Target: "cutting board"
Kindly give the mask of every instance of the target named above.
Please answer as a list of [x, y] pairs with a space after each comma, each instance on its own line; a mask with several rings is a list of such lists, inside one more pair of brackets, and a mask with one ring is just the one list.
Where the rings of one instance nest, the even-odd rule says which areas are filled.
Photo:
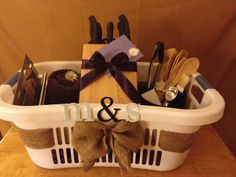
[[[80, 102], [96, 103], [100, 103], [100, 100], [104, 97], [108, 96], [112, 98], [115, 104], [116, 103], [120, 103], [124, 104], [132, 102], [129, 98], [123, 91], [119, 85], [116, 81], [110, 74], [104, 73], [93, 82], [83, 89], [80, 93]], [[82, 59], [87, 60], [89, 60], [93, 53], [98, 50], [105, 46], [106, 45], [100, 44], [84, 44], [83, 48], [83, 52]], [[123, 72], [123, 73], [130, 82], [137, 88], [137, 72]], [[81, 77], [82, 77], [92, 69], [81, 69]]]

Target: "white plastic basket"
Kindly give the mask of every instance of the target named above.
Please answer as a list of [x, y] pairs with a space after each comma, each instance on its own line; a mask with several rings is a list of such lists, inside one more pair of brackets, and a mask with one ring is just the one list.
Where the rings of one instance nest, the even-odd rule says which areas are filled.
[[[172, 152], [164, 150], [159, 147], [159, 136], [161, 130], [180, 133], [194, 133], [198, 131], [202, 125], [210, 124], [219, 120], [223, 115], [225, 102], [221, 95], [206, 82], [200, 74], [195, 74], [192, 78], [188, 91], [189, 109], [180, 109], [150, 106], [140, 106], [141, 123], [145, 131], [145, 143], [136, 154], [134, 153], [132, 157], [132, 168], [136, 168], [163, 171], [175, 169], [183, 163], [189, 151], [189, 150], [182, 153]], [[65, 121], [64, 107], [60, 104], [54, 105], [30, 106], [16, 106], [11, 104], [14, 96], [13, 91], [14, 86], [20, 73], [18, 73], [0, 86], [0, 119], [13, 122], [18, 128], [26, 129], [53, 128], [55, 147], [38, 150], [25, 147], [32, 161], [40, 167], [51, 169], [59, 168], [80, 167], [80, 159], [78, 154], [72, 147], [71, 142], [72, 128], [74, 125], [76, 118], [75, 108], [71, 107], [69, 115], [70, 119]], [[39, 73], [46, 72], [50, 74], [53, 71], [66, 68], [78, 71], [81, 65], [81, 61], [55, 61], [51, 62], [43, 62], [34, 64]], [[95, 166], [109, 167], [118, 166], [113, 154], [109, 154], [105, 157], [99, 159]], [[145, 81], [148, 76], [143, 73], [147, 73], [148, 67], [148, 63], [138, 63], [138, 81]], [[200, 104], [192, 93], [192, 86], [198, 87], [204, 95]], [[120, 118], [125, 117], [125, 112], [123, 108], [127, 105], [119, 104], [114, 104], [114, 107], [118, 107], [122, 109], [116, 116]], [[97, 113], [101, 108], [101, 104], [91, 104], [93, 117], [96, 117]], [[82, 112], [82, 117], [85, 112]]]

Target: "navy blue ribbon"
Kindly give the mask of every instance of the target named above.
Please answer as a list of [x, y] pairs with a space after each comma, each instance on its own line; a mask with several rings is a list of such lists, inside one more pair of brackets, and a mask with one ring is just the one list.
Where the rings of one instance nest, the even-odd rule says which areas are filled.
[[142, 104], [146, 104], [150, 105], [150, 103], [143, 99], [138, 92], [131, 82], [125, 77], [121, 71], [137, 71], [137, 66], [136, 62], [129, 62], [129, 58], [128, 58], [127, 54], [123, 53], [124, 52], [119, 53], [113, 57], [109, 63], [106, 62], [104, 56], [99, 53], [100, 52], [95, 52], [92, 56], [90, 60], [82, 60], [82, 69], [91, 69], [93, 70], [84, 75], [81, 79], [80, 86], [80, 90], [84, 89], [87, 86], [107, 70], [109, 70], [109, 71], [113, 77], [117, 82], [125, 93], [133, 102]]

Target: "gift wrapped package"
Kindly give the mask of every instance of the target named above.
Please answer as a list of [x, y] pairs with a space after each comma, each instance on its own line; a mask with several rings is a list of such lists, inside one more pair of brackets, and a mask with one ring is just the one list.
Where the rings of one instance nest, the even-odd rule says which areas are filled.
[[[113, 99], [114, 103], [123, 103], [123, 104], [132, 102], [130, 99], [122, 89], [121, 87], [108, 71], [106, 71], [98, 77], [92, 82], [88, 83], [90, 84], [84, 88], [80, 91], [80, 97], [79, 102], [99, 103], [103, 97], [110, 97]], [[83, 60], [89, 60], [94, 53], [94, 52], [98, 51], [104, 47], [106, 45], [98, 44], [84, 44], [83, 49], [83, 57], [82, 55]], [[123, 75], [130, 81], [133, 86], [137, 89], [137, 71], [122, 71]], [[93, 69], [88, 69], [82, 68], [81, 71], [81, 78]]]

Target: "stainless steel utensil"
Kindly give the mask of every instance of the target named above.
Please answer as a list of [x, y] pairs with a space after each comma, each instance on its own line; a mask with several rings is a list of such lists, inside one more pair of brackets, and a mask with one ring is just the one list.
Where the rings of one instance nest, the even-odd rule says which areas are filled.
[[167, 107], [168, 106], [170, 101], [172, 101], [177, 97], [178, 93], [178, 89], [176, 87], [172, 86], [170, 87], [169, 87], [165, 94], [165, 99], [166, 99], [163, 105], [165, 107]]
[[[159, 79], [159, 76], [160, 72], [164, 57], [164, 43], [159, 41], [158, 41], [155, 46], [151, 60], [149, 65], [148, 76], [147, 90], [149, 90], [153, 88], [157, 79], [158, 77]], [[153, 78], [154, 67], [154, 63], [157, 59], [158, 60], [157, 67]]]

